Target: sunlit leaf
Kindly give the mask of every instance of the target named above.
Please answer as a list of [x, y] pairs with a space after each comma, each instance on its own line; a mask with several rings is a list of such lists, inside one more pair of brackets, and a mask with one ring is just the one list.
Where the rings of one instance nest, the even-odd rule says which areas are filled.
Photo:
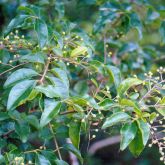
[[106, 120], [103, 125], [102, 128], [103, 129], [107, 128], [108, 127], [112, 126], [121, 122], [127, 121], [127, 120], [131, 118], [132, 117], [127, 114], [128, 113], [122, 112], [119, 112], [115, 113], [109, 117], [107, 118], [106, 119]]

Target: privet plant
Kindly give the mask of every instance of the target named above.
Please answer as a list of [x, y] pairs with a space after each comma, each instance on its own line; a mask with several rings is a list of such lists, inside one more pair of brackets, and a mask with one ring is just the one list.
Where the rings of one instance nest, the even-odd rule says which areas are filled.
[[[90, 141], [96, 138], [98, 133], [102, 134], [116, 128], [116, 133], [121, 135], [120, 150], [122, 151], [128, 148], [135, 157], [139, 156], [146, 146], [158, 145], [160, 156], [160, 161], [165, 162], [164, 150], [165, 148], [165, 127], [164, 123], [165, 115], [165, 81], [164, 77], [165, 68], [153, 63], [153, 59], [158, 60], [163, 59], [162, 52], [157, 50], [152, 46], [148, 46], [143, 44], [144, 35], [151, 32], [153, 25], [155, 31], [159, 33], [159, 44], [163, 46], [165, 39], [165, 22], [164, 17], [165, 13], [163, 8], [152, 6], [148, 1], [127, 1], [120, 3], [117, 0], [112, 2], [100, 1], [82, 2], [89, 6], [95, 4], [99, 9], [98, 16], [91, 33], [86, 32], [76, 24], [69, 21], [64, 15], [65, 1], [55, 1], [50, 2], [55, 12], [49, 13], [49, 1], [42, 2], [18, 7], [17, 14], [5, 28], [0, 43], [0, 75], [1, 79], [0, 96], [0, 164], [4, 165], [8, 164], [21, 165], [25, 164], [48, 165], [52, 164], [61, 165], [68, 165], [67, 160], [62, 160], [68, 152], [72, 152], [77, 158], [80, 164], [85, 164], [85, 155], [81, 149], [83, 141]], [[70, 139], [69, 144], [66, 139]], [[150, 67], [154, 64], [154, 68]], [[152, 72], [148, 70], [152, 68]]]

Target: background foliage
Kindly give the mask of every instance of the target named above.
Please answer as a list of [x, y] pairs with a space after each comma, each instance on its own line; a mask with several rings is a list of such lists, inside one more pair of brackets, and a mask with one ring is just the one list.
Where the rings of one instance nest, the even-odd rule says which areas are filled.
[[[0, 53], [0, 146], [0, 164], [51, 164], [64, 165], [74, 163], [68, 153], [72, 152], [77, 157], [79, 164], [157, 164], [161, 164], [164, 160], [164, 132], [165, 88], [164, 84], [165, 62], [164, 49], [165, 39], [165, 8], [163, 0], [156, 1], [152, 0], [69, 0], [42, 0], [38, 1], [32, 0], [27, 1], [23, 0], [12, 1], [8, 0], [0, 0], [0, 6], [1, 30]], [[102, 149], [92, 156], [88, 154], [91, 144], [108, 137], [112, 137], [120, 134], [121, 138], [120, 146], [112, 146]], [[131, 156], [129, 152], [137, 158], [142, 152], [142, 156], [136, 159]], [[148, 144], [154, 148], [147, 148], [143, 151]], [[122, 152], [127, 148], [131, 151]]]

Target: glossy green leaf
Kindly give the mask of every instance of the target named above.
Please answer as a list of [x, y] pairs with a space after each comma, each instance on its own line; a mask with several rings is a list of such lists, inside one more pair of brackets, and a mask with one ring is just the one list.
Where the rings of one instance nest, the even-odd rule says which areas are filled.
[[[9, 61], [11, 57], [9, 56], [11, 56], [9, 52], [7, 52], [9, 51], [5, 49], [1, 49], [0, 52], [0, 59], [2, 63], [7, 64]], [[2, 72], [2, 71], [1, 70], [1, 72]]]
[[147, 12], [147, 21], [149, 22], [157, 19], [160, 15], [158, 12], [155, 12], [157, 11], [152, 9], [154, 8], [149, 8]]
[[48, 150], [44, 150], [40, 151], [41, 154], [52, 163], [54, 163], [55, 159], [57, 158], [54, 152], [52, 151], [54, 150], [49, 149], [51, 150], [46, 149]]
[[26, 121], [35, 128], [38, 129], [39, 129], [39, 125], [40, 127], [39, 122], [39, 121], [37, 117], [34, 115], [29, 115], [28, 117], [27, 115]]
[[62, 147], [65, 147], [63, 148], [71, 152], [76, 155], [79, 160], [80, 160], [81, 164], [83, 164], [83, 159], [79, 150], [74, 147], [73, 145], [68, 143], [69, 144], [66, 144]]
[[138, 157], [140, 155], [144, 148], [142, 136], [142, 134], [139, 128], [138, 129], [135, 137], [129, 145], [129, 149], [132, 154], [136, 157]]
[[44, 156], [40, 154], [38, 154], [36, 155], [35, 164], [38, 165], [51, 165], [50, 161]]
[[14, 72], [9, 76], [4, 85], [5, 88], [11, 87], [13, 85], [18, 82], [22, 80], [29, 79], [32, 77], [37, 76], [38, 74], [37, 72], [31, 69], [27, 68], [21, 68], [23, 69], [19, 69]]
[[70, 104], [76, 104], [82, 106], [86, 106], [87, 104], [87, 100], [83, 98], [79, 97], [71, 97], [67, 99], [66, 102]]
[[53, 73], [54, 73], [54, 74], [57, 78], [61, 79], [61, 81], [65, 84], [68, 89], [69, 87], [69, 82], [68, 77], [66, 71], [59, 68], [54, 68], [50, 71]]
[[4, 35], [5, 36], [6, 36], [19, 25], [20, 25], [30, 16], [28, 15], [18, 15], [17, 17], [13, 18], [5, 30]]
[[135, 100], [137, 100], [139, 96], [139, 93], [134, 93], [134, 92], [130, 94], [129, 95], [130, 99]]
[[110, 77], [109, 78], [111, 82], [115, 84], [116, 88], [118, 87], [121, 82], [121, 75], [120, 71], [117, 67], [113, 66], [106, 66], [107, 71]]
[[28, 124], [29, 123], [27, 123], [23, 121], [19, 122], [18, 122], [15, 127], [15, 130], [16, 132], [19, 136], [23, 143], [27, 142], [30, 132], [30, 128]]
[[134, 110], [136, 114], [141, 116], [141, 112], [142, 113], [138, 106], [137, 107], [136, 103], [131, 100], [127, 99], [121, 99], [120, 102], [121, 105], [130, 106], [128, 107], [133, 107]]
[[33, 89], [30, 94], [26, 100], [28, 101], [32, 100], [36, 98], [39, 92], [34, 89]]
[[35, 15], [35, 12], [30, 8], [26, 6], [19, 6], [17, 10], [20, 11], [24, 12], [30, 15]]
[[132, 28], [136, 28], [139, 34], [139, 37], [141, 40], [143, 36], [142, 31], [142, 25], [140, 19], [140, 17], [136, 14], [138, 13], [133, 12], [131, 13], [130, 13], [129, 17], [130, 15], [130, 25]]
[[118, 95], [121, 97], [123, 97], [126, 91], [133, 86], [139, 85], [143, 83], [143, 81], [136, 78], [127, 78], [129, 79], [124, 79], [126, 80], [122, 81], [117, 90], [118, 91]]
[[60, 111], [61, 103], [58, 101], [53, 100], [55, 99], [45, 99], [44, 104], [44, 110], [41, 116], [40, 125], [42, 127], [43, 127], [49, 123], [59, 112]]
[[56, 84], [54, 85], [50, 85], [44, 86], [46, 85], [40, 85], [35, 88], [37, 91], [42, 93], [46, 95], [47, 97], [52, 98], [67, 98], [69, 96], [68, 89], [60, 80], [54, 77], [49, 77], [49, 79], [50, 79]]
[[5, 159], [3, 155], [0, 155], [0, 163], [5, 164]]
[[35, 26], [35, 30], [37, 34], [38, 38], [38, 42], [41, 48], [42, 48], [47, 44], [48, 40], [48, 31], [46, 23], [42, 20], [40, 19], [36, 19]]
[[157, 116], [156, 112], [154, 112], [150, 114], [149, 120], [152, 121], [157, 117], [156, 114]]
[[139, 120], [137, 121], [138, 125], [138, 126], [141, 132], [143, 144], [145, 146], [146, 145], [150, 135], [150, 125], [146, 122], [143, 121], [143, 120]]
[[129, 42], [131, 43], [126, 43], [122, 45], [122, 46], [119, 50], [118, 54], [120, 55], [118, 56], [123, 56], [125, 54], [129, 52], [132, 52], [138, 49], [139, 47], [137, 43], [135, 43]]
[[76, 57], [81, 55], [85, 55], [86, 51], [87, 53], [87, 48], [83, 46], [80, 46], [78, 47], [73, 50], [72, 49], [71, 56], [72, 57]]
[[0, 112], [0, 121], [2, 121], [10, 118], [8, 114], [6, 113], [8, 112]]
[[131, 123], [128, 123], [124, 124], [124, 125], [120, 131], [121, 137], [120, 150], [124, 151], [123, 150], [131, 143], [131, 141], [135, 138], [137, 130], [137, 126], [135, 122]]
[[87, 94], [89, 89], [88, 88], [88, 84], [87, 86], [86, 80], [80, 80], [82, 81], [78, 81], [75, 85], [74, 87], [74, 91], [80, 95], [84, 95]]
[[34, 80], [26, 80], [22, 81], [16, 84], [11, 90], [9, 94], [8, 100], [7, 103], [7, 109], [10, 110], [14, 109], [15, 108], [23, 101], [29, 96], [36, 83], [36, 81]]
[[71, 121], [69, 125], [69, 136], [72, 143], [77, 149], [79, 149], [80, 137], [80, 133], [81, 123], [79, 122]]
[[165, 105], [165, 96], [159, 101], [160, 107], [156, 107], [156, 109], [161, 115], [165, 117], [165, 111], [164, 107]]
[[82, 97], [87, 101], [88, 107], [90, 105], [92, 107], [96, 109], [100, 109], [99, 108], [98, 104], [94, 98], [87, 94]]
[[109, 117], [107, 118], [106, 119], [106, 120], [103, 125], [102, 128], [103, 129], [107, 128], [108, 127], [112, 126], [116, 124], [118, 124], [122, 122], [126, 121], [132, 117], [127, 114], [128, 113], [122, 112], [118, 112], [113, 114]]
[[64, 162], [66, 161], [60, 160], [55, 160], [56, 165], [68, 165], [68, 163]]
[[45, 64], [45, 59], [46, 55], [45, 57], [44, 54], [40, 52], [38, 52], [34, 54], [28, 54], [21, 57], [20, 60], [21, 62], [25, 62], [38, 63]]
[[107, 98], [105, 99], [101, 102], [99, 103], [100, 109], [109, 110], [113, 105], [114, 107], [114, 103], [112, 99], [109, 99]]

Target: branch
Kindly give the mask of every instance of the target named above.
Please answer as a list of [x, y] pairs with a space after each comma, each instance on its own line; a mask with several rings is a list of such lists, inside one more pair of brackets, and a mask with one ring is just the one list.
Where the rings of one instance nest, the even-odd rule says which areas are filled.
[[23, 65], [27, 64], [28, 62], [24, 63], [22, 63], [7, 70], [1, 73], [0, 72], [0, 76], [1, 76], [6, 73], [14, 69]]
[[53, 129], [50, 123], [49, 122], [49, 127], [53, 137], [54, 143], [56, 147], [56, 149], [58, 153], [59, 159], [62, 160], [62, 155], [61, 157], [60, 149], [57, 142], [56, 137], [55, 137]]
[[150, 94], [157, 86], [157, 85], [161, 84], [165, 82], [165, 80], [163, 80], [157, 84], [154, 85], [144, 96], [140, 99], [139, 103], [140, 103], [149, 96], [147, 95], [151, 95]]
[[43, 84], [44, 79], [48, 70], [50, 62], [50, 60], [48, 60], [45, 67], [44, 72], [40, 80], [39, 81], [40, 84]]
[[0, 137], [4, 138], [8, 136], [16, 130], [11, 130], [1, 135]]

